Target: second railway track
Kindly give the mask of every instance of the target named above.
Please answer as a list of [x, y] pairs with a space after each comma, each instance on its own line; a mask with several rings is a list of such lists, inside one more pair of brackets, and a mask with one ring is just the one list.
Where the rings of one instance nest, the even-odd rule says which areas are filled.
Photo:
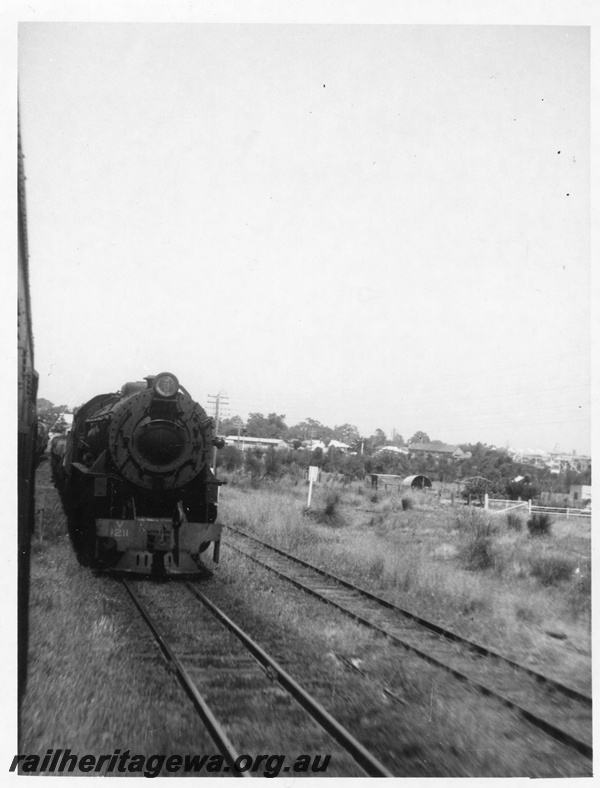
[[381, 634], [397, 645], [409, 650], [461, 680], [467, 682], [487, 696], [494, 697], [507, 707], [515, 710], [527, 721], [561, 743], [592, 760], [591, 729], [592, 725], [591, 698], [573, 688], [521, 665], [497, 652], [480, 645], [331, 574], [236, 528], [230, 527], [227, 531], [227, 545], [306, 592]]

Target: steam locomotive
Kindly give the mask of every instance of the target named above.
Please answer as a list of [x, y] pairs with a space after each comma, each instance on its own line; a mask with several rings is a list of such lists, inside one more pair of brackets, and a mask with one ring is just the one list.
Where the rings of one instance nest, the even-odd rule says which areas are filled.
[[209, 466], [210, 454], [223, 445], [223, 440], [214, 436], [213, 420], [179, 383], [175, 375], [165, 372], [138, 382], [126, 383], [118, 393], [98, 395], [75, 411], [72, 427], [66, 438], [53, 441], [51, 459], [54, 482], [59, 491], [68, 522], [70, 537], [80, 564], [97, 569], [157, 575], [197, 573], [202, 567], [200, 557], [213, 543], [213, 562], [218, 563], [221, 532], [221, 525], [216, 523], [219, 483]]

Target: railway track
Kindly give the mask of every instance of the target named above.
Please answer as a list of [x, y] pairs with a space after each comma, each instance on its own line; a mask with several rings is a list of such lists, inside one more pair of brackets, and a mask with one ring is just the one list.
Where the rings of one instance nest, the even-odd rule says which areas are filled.
[[575, 689], [524, 666], [487, 647], [467, 639], [439, 625], [336, 576], [230, 525], [227, 529], [227, 545], [307, 593], [332, 606], [400, 646], [474, 687], [486, 696], [495, 698], [548, 735], [591, 760], [593, 753], [591, 740], [592, 720], [592, 699]]
[[[229, 692], [229, 703], [236, 702], [232, 695], [237, 689], [230, 689], [233, 674], [239, 690], [240, 678], [248, 677], [249, 690], [257, 696], [266, 680], [274, 682], [308, 714], [314, 723], [336, 743], [328, 748], [335, 759], [335, 744], [343, 757], [350, 758], [358, 766], [357, 775], [393, 777], [392, 773], [339, 723], [262, 648], [192, 583], [178, 584], [199, 601], [198, 613], [207, 615], [218, 630], [230, 633], [243, 648], [246, 657], [231, 663], [231, 640], [222, 641], [221, 654], [215, 652], [214, 646], [206, 659], [194, 653], [194, 636], [169, 637], [164, 626], [159, 621], [160, 615], [150, 611], [154, 601], [143, 598], [152, 591], [143, 581], [133, 583], [122, 579], [123, 585], [149, 629], [168, 663], [169, 669], [174, 672], [227, 765], [224, 771], [230, 771], [233, 776], [250, 776], [246, 771], [239, 771], [236, 766], [241, 756], [225, 730], [227, 726], [218, 719], [205, 694], [215, 694], [215, 686], [220, 684], [220, 693]], [[178, 640], [185, 645], [175, 650], [172, 640]], [[210, 638], [205, 620], [202, 627], [206, 638]], [[147, 590], [139, 594], [142, 586]], [[277, 749], [274, 742], [271, 749]], [[213, 637], [211, 644], [217, 642]]]

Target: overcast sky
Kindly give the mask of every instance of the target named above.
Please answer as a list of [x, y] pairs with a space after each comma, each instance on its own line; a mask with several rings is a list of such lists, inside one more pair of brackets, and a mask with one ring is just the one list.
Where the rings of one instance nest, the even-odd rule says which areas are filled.
[[26, 174], [35, 349], [41, 397], [72, 406], [151, 373], [171, 371], [201, 404], [221, 389], [228, 394], [230, 415], [277, 411], [291, 425], [309, 416], [330, 426], [350, 422], [367, 436], [377, 428], [409, 438], [419, 429], [440, 440], [590, 452], [590, 35], [586, 27], [525, 26], [21, 23], [19, 30], [19, 89]]

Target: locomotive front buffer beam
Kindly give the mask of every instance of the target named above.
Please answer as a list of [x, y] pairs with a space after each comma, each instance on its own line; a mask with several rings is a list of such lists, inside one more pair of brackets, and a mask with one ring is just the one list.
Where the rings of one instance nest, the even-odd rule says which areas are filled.
[[111, 566], [111, 570], [148, 574], [152, 574], [155, 560], [158, 559], [165, 574], [182, 574], [197, 573], [199, 566], [195, 558], [208, 547], [210, 542], [214, 542], [213, 555], [214, 562], [218, 563], [222, 526], [217, 524], [185, 522], [174, 526], [173, 519], [140, 517], [135, 519], [96, 519], [96, 535], [98, 540], [103, 543], [104, 548], [109, 547], [120, 554], [117, 563]]

